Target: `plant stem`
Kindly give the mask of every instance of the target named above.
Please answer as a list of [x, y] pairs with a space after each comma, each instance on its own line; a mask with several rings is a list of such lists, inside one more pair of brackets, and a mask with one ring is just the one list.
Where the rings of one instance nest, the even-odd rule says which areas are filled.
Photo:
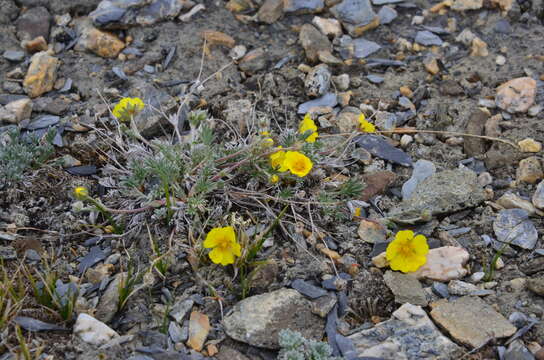
[[93, 204], [99, 212], [101, 212], [103, 216], [107, 219], [111, 226], [113, 227], [116, 234], [122, 234], [122, 228], [119, 227], [105, 206], [95, 199], [87, 195], [86, 200], [87, 200]]

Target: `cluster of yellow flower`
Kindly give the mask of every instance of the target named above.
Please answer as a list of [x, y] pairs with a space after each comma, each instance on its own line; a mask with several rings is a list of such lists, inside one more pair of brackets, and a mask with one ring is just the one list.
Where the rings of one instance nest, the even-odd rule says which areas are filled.
[[143, 110], [144, 106], [144, 102], [139, 98], [135, 97], [136, 98], [131, 98], [125, 97], [120, 100], [115, 106], [112, 112], [113, 116], [117, 118], [118, 120], [123, 122], [128, 121], [138, 113]]

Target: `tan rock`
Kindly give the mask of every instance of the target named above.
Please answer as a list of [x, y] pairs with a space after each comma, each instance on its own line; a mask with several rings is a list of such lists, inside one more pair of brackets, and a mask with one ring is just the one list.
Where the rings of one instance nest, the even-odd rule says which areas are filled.
[[497, 89], [495, 100], [498, 107], [511, 113], [521, 112], [525, 112], [535, 103], [536, 89], [536, 81], [529, 77], [518, 78], [513, 79], [501, 85]]
[[448, 281], [464, 277], [469, 272], [464, 266], [469, 258], [469, 254], [464, 248], [450, 246], [440, 247], [441, 248], [430, 249], [428, 254], [426, 263], [414, 273], [419, 279], [425, 278], [437, 281]]
[[228, 48], [233, 48], [236, 43], [235, 39], [229, 35], [222, 32], [217, 31], [213, 30], [205, 30], [201, 33], [201, 37], [206, 40], [207, 47], [217, 46], [215, 45], [230, 47]]
[[477, 37], [472, 40], [471, 49], [471, 54], [469, 55], [474, 56], [485, 57], [489, 55], [489, 53], [487, 45], [484, 41]]
[[24, 41], [22, 45], [29, 53], [34, 53], [48, 50], [48, 47], [47, 42], [43, 36], [40, 36], [28, 41]]
[[428, 56], [430, 57], [426, 57], [423, 61], [426, 71], [433, 75], [436, 75], [440, 70], [438, 63], [436, 58], [432, 56]]
[[201, 351], [203, 348], [206, 339], [210, 330], [209, 320], [208, 316], [197, 311], [193, 311], [190, 316], [189, 327], [189, 338], [187, 342], [188, 346], [197, 351]]
[[445, 302], [437, 305], [431, 312], [432, 318], [443, 328], [447, 330], [452, 337], [458, 341], [471, 347], [476, 348], [484, 345], [491, 339], [508, 337], [514, 334], [517, 330], [507, 319], [478, 297], [465, 296], [451, 302]]
[[85, 22], [80, 25], [81, 36], [76, 45], [75, 49], [79, 51], [87, 50], [92, 52], [99, 56], [106, 58], [115, 58], [119, 55], [120, 51], [124, 49], [125, 43], [112, 33], [100, 30], [95, 28], [88, 22]]
[[370, 243], [377, 243], [386, 241], [387, 231], [385, 227], [381, 224], [377, 222], [365, 219], [362, 219], [359, 226], [358, 230], [358, 234], [361, 240]]
[[506, 193], [495, 202], [500, 205], [506, 209], [518, 208], [526, 210], [530, 215], [535, 214], [536, 210], [533, 204], [529, 201], [525, 200], [514, 194], [510, 193]]
[[520, 148], [521, 151], [524, 152], [537, 153], [541, 151], [542, 149], [542, 144], [539, 142], [531, 138], [527, 138], [523, 140], [522, 140], [517, 143]]
[[29, 119], [32, 111], [33, 104], [31, 100], [27, 98], [23, 98], [25, 99], [20, 99], [9, 103], [5, 106], [5, 110], [14, 116], [15, 123], [17, 124], [23, 120]]
[[232, 12], [238, 13], [243, 12], [252, 8], [253, 7], [251, 1], [247, 0], [229, 0], [229, 1], [226, 5], [226, 9]]
[[502, 10], [503, 14], [504, 14], [511, 10], [512, 9], [513, 1], [515, 0], [491, 0], [491, 3], [497, 6]]
[[413, 91], [407, 86], [402, 86], [399, 88], [399, 92], [404, 96], [408, 97], [408, 98], [412, 97], [413, 93]]
[[342, 28], [340, 23], [337, 19], [331, 18], [324, 18], [316, 16], [312, 19], [312, 23], [325, 35], [329, 37], [337, 37], [342, 36], [343, 32], [342, 33]]
[[305, 51], [307, 59], [311, 62], [316, 62], [319, 58], [319, 52], [332, 52], [332, 45], [327, 37], [324, 35], [311, 24], [304, 24], [301, 28], [299, 35], [299, 39]]
[[451, 6], [451, 9], [457, 11], [476, 10], [482, 8], [483, 4], [483, 0], [454, 0]]
[[354, 112], [350, 111], [343, 111], [333, 120], [334, 122], [341, 132], [350, 132], [356, 130], [359, 125], [359, 113]]
[[369, 173], [363, 175], [363, 179], [366, 185], [359, 198], [359, 199], [364, 201], [368, 201], [375, 195], [383, 193], [396, 179], [396, 175], [394, 172], [385, 170], [383, 171], [377, 171]]
[[517, 180], [520, 181], [533, 184], [544, 177], [544, 174], [539, 158], [534, 156], [524, 159], [519, 162], [519, 166], [517, 170]]
[[24, 80], [23, 84], [25, 92], [32, 98], [38, 97], [47, 92], [52, 90], [57, 76], [57, 72], [59, 65], [59, 61], [57, 58], [50, 55], [46, 52], [39, 52], [32, 56], [31, 62]]
[[389, 266], [389, 262], [386, 257], [386, 253], [384, 252], [381, 253], [372, 258], [372, 261], [373, 265], [379, 268], [384, 268], [388, 266]]
[[276, 22], [283, 14], [284, 2], [283, 0], [266, 0], [259, 10], [257, 14], [259, 21], [269, 24]]

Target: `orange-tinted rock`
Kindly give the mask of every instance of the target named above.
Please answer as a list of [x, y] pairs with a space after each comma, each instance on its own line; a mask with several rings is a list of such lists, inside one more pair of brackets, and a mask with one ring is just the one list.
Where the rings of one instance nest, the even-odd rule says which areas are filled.
[[28, 52], [33, 53], [39, 52], [42, 51], [46, 51], [48, 48], [47, 42], [43, 36], [39, 36], [31, 40], [23, 42], [23, 45]]
[[38, 97], [47, 92], [52, 90], [56, 81], [58, 66], [59, 68], [59, 60], [45, 52], [39, 52], [34, 55], [24, 80], [23, 84], [25, 92], [32, 98]]
[[112, 33], [94, 28], [89, 22], [86, 21], [80, 24], [80, 29], [81, 36], [75, 48], [76, 50], [81, 51], [87, 50], [92, 52], [99, 56], [106, 58], [116, 58], [120, 52], [125, 47], [125, 43]]
[[210, 330], [209, 317], [197, 311], [193, 311], [190, 316], [189, 329], [189, 338], [187, 344], [188, 346], [197, 351], [201, 351], [203, 348], [206, 339]]

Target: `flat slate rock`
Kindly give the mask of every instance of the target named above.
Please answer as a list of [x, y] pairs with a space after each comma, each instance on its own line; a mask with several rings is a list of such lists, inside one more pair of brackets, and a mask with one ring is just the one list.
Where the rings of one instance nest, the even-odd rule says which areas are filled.
[[386, 359], [457, 359], [463, 354], [463, 350], [440, 332], [421, 307], [410, 304], [404, 304], [392, 314], [392, 319], [380, 323], [372, 328], [358, 332], [347, 337], [352, 340], [359, 358], [367, 357]]
[[321, 288], [311, 284], [301, 279], [296, 279], [291, 283], [291, 287], [296, 290], [300, 293], [312, 299], [315, 299], [327, 295], [327, 291]]
[[522, 248], [530, 250], [535, 248], [538, 238], [538, 233], [533, 223], [529, 218], [529, 215], [527, 211], [523, 209], [506, 209], [500, 211], [496, 219], [493, 224], [493, 228], [498, 241], [521, 247]]
[[[390, 215], [398, 219], [421, 218], [421, 221], [429, 221], [431, 216], [451, 213], [478, 206], [485, 200], [485, 194], [483, 189], [478, 182], [476, 173], [466, 168], [442, 171], [434, 174], [419, 182], [409, 198], [403, 200], [400, 205], [391, 210]], [[422, 214], [426, 214], [428, 218], [424, 220]]]
[[373, 155], [396, 164], [408, 167], [412, 165], [412, 159], [408, 154], [393, 146], [382, 136], [370, 134], [361, 135], [355, 138], [356, 144], [368, 151]]
[[332, 93], [328, 93], [323, 96], [319, 98], [312, 100], [306, 102], [299, 105], [298, 110], [298, 114], [304, 114], [308, 113], [311, 108], [316, 107], [326, 107], [324, 106], [332, 107], [336, 106], [338, 102], [336, 94]]
[[434, 33], [427, 30], [423, 30], [425, 31], [418, 31], [415, 38], [415, 42], [425, 46], [441, 46], [443, 43], [442, 39]]
[[427, 306], [428, 302], [426, 294], [421, 284], [416, 277], [410, 274], [404, 274], [399, 272], [387, 271], [384, 276], [384, 280], [386, 284], [395, 296], [395, 301], [400, 304], [410, 303], [410, 304], [422, 306]]
[[70, 331], [67, 328], [59, 326], [55, 324], [47, 323], [33, 318], [21, 316], [17, 316], [13, 321], [24, 329], [28, 331], [36, 332], [45, 331]]
[[508, 337], [514, 334], [517, 329], [507, 319], [478, 297], [469, 296], [465, 296], [453, 301], [440, 303], [431, 311], [432, 318], [456, 340], [473, 348], [477, 348], [484, 345], [491, 339]]

